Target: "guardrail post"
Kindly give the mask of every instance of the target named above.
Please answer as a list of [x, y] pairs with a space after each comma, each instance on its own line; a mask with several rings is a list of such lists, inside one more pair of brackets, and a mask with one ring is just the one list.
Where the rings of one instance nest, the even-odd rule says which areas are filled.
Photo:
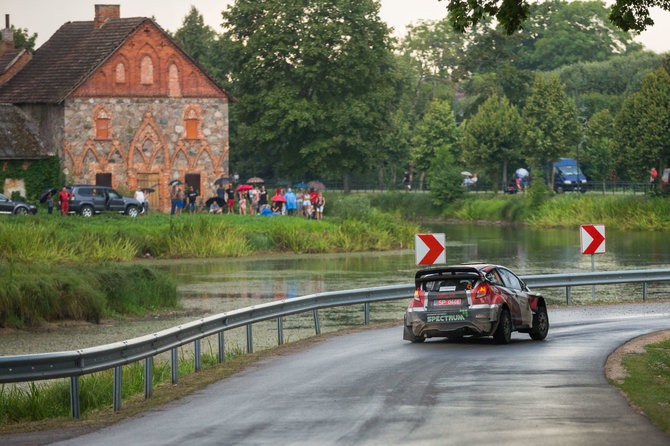
[[121, 410], [122, 382], [122, 366], [115, 366], [113, 376], [114, 377], [113, 382], [113, 407], [115, 412], [119, 412]]
[[223, 362], [225, 358], [224, 343], [224, 333], [225, 332], [221, 331], [217, 333], [218, 337], [218, 362], [221, 363]]
[[370, 306], [369, 302], [365, 302], [367, 303], [364, 303], [364, 324], [367, 325], [370, 323]]
[[318, 336], [321, 333], [320, 324], [318, 313], [318, 310], [314, 308], [313, 313], [315, 328], [315, 332]]
[[194, 364], [195, 372], [199, 372], [201, 369], [201, 344], [200, 339], [198, 339], [194, 341]]
[[566, 305], [570, 305], [571, 301], [571, 288], [570, 286], [566, 286]]
[[171, 348], [171, 359], [170, 363], [171, 367], [171, 383], [173, 384], [177, 384], [178, 380], [178, 353], [177, 348], [173, 348], [172, 350]]
[[246, 328], [247, 340], [247, 353], [253, 353], [253, 341], [252, 326], [251, 324], [247, 324]]
[[646, 301], [647, 295], [647, 282], [643, 282], [643, 301]]
[[278, 345], [282, 345], [283, 343], [283, 320], [281, 316], [277, 318], [277, 327]]
[[72, 417], [78, 419], [80, 418], [80, 403], [79, 376], [70, 376], [70, 393], [71, 413]]
[[145, 395], [145, 399], [148, 399], [152, 397], [152, 379], [153, 357], [146, 357], [145, 360], [144, 375]]

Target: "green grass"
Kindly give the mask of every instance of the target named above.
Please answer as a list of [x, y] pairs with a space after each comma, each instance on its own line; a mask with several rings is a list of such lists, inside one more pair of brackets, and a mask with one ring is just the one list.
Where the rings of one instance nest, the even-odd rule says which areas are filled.
[[124, 315], [141, 315], [147, 311], [168, 308], [176, 308], [178, 304], [175, 280], [166, 273], [143, 265], [131, 265], [99, 264], [95, 265], [21, 264], [0, 262], [0, 327], [20, 328], [37, 325], [44, 321], [69, 320], [83, 320], [97, 323], [102, 317]]
[[628, 396], [633, 403], [641, 408], [648, 417], [661, 429], [670, 435], [670, 339], [656, 344], [646, 345], [646, 354], [627, 356], [622, 363], [629, 373], [622, 384], [617, 384]]
[[77, 216], [64, 217], [41, 215], [18, 218], [11, 216], [0, 217], [0, 259], [12, 262], [82, 262], [125, 261], [149, 255], [155, 258], [202, 258], [247, 256], [255, 253], [271, 251], [301, 253], [319, 253], [381, 249], [392, 249], [402, 245], [408, 247], [417, 226], [392, 217], [381, 217], [378, 212], [368, 207], [364, 212], [364, 219], [358, 219], [354, 216], [330, 217], [321, 222], [297, 217], [265, 217], [238, 215], [211, 215], [205, 214], [173, 216], [160, 213], [134, 219], [119, 215], [98, 215], [87, 219]]
[[[4, 384], [0, 386], [0, 426], [70, 416], [69, 380], [59, 380], [47, 383], [31, 383], [26, 388]], [[82, 416], [113, 406], [113, 369], [82, 376], [80, 380], [80, 409]], [[144, 360], [124, 366], [122, 370], [122, 400], [144, 394]], [[154, 387], [170, 382], [171, 376], [169, 363], [154, 359], [152, 369], [152, 383]], [[178, 363], [178, 372], [180, 377], [194, 371], [194, 360], [192, 356], [188, 357], [181, 351]], [[218, 364], [218, 359], [209, 344], [209, 351], [201, 354], [201, 367], [204, 369], [213, 367]], [[226, 361], [241, 355], [245, 352], [239, 347], [226, 349]]]

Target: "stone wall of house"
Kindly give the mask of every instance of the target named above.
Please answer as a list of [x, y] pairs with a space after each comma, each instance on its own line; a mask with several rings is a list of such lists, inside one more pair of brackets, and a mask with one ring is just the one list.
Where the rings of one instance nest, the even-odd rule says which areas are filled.
[[32, 121], [37, 125], [40, 137], [46, 148], [49, 153], [54, 155], [59, 154], [63, 139], [63, 117], [64, 109], [63, 105], [57, 104], [22, 104], [18, 106], [31, 117]]
[[157, 184], [151, 198], [153, 207], [159, 206], [161, 211], [170, 211], [170, 190], [168, 183], [175, 178], [184, 181], [187, 174], [200, 174], [199, 187], [200, 194], [204, 199], [215, 194], [214, 180], [228, 173], [229, 138], [228, 133], [228, 98], [190, 98], [178, 97], [154, 98], [70, 98], [65, 101], [64, 109], [62, 146], [60, 154], [66, 176], [74, 183], [96, 184], [96, 174], [111, 174], [112, 186], [127, 192], [133, 191], [149, 178]]

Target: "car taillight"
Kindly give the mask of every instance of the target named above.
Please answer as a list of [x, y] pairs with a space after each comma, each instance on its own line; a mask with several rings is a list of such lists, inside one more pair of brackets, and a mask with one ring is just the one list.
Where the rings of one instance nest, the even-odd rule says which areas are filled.
[[409, 308], [422, 308], [425, 306], [424, 303], [424, 299], [425, 293], [423, 290], [417, 289], [414, 294], [414, 298], [410, 304]]
[[489, 304], [491, 299], [491, 289], [487, 283], [482, 283], [475, 288], [471, 294], [473, 304]]

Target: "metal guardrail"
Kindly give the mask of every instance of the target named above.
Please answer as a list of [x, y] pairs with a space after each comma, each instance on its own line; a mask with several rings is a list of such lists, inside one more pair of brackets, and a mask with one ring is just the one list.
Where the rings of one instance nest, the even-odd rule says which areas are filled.
[[[0, 383], [21, 382], [70, 377], [71, 412], [73, 417], [79, 418], [79, 376], [114, 368], [114, 410], [121, 410], [121, 387], [122, 365], [145, 359], [145, 398], [152, 396], [152, 360], [155, 355], [171, 351], [171, 375], [173, 384], [177, 382], [177, 347], [194, 342], [195, 371], [200, 371], [200, 340], [206, 336], [218, 335], [218, 362], [224, 362], [224, 331], [246, 325], [247, 352], [253, 352], [252, 324], [277, 318], [277, 329], [278, 345], [283, 343], [283, 316], [309, 311], [313, 312], [315, 333], [320, 334], [319, 309], [364, 303], [365, 324], [369, 323], [370, 303], [383, 301], [412, 298], [414, 290], [414, 284], [321, 293], [253, 306], [211, 316], [152, 334], [120, 342], [73, 351], [0, 357]], [[629, 283], [634, 282], [643, 283], [643, 298], [646, 299], [646, 283], [658, 281], [670, 281], [670, 270], [634, 270], [591, 273], [520, 276], [530, 288], [566, 287], [566, 302], [570, 304], [570, 288], [574, 286]]]

